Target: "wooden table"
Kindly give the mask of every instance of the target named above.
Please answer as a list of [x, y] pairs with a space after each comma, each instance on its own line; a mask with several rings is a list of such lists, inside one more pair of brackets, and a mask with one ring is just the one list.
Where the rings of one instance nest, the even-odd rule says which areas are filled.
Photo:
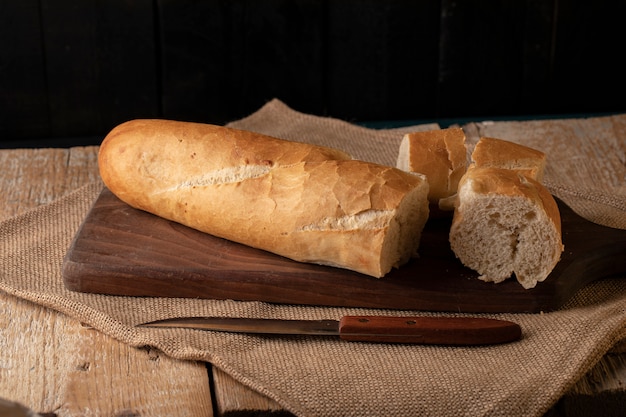
[[[274, 415], [281, 410], [280, 406], [268, 398], [250, 390], [209, 364], [172, 359], [152, 350], [132, 348], [57, 312], [0, 292], [0, 398], [21, 403], [35, 411], [49, 415], [65, 416], [94, 415], [100, 416], [171, 415], [179, 416]], [[85, 184], [99, 180], [97, 164], [97, 147], [75, 147], [68, 149], [16, 149], [0, 151], [0, 221], [33, 208], [48, 203]], [[584, 378], [547, 414], [551, 416], [602, 415], [623, 415], [626, 398], [626, 343], [620, 343]]]

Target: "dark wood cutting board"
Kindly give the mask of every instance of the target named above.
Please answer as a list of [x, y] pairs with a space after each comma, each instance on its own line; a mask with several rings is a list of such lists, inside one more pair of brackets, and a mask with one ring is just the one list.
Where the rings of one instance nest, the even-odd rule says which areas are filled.
[[557, 309], [573, 296], [576, 291], [594, 280], [626, 272], [626, 231], [597, 225], [582, 218], [559, 200], [565, 249], [560, 261], [550, 276], [533, 289], [525, 290], [513, 278], [499, 284], [486, 283], [477, 279], [477, 273], [462, 266], [450, 249], [448, 242], [449, 219], [429, 220], [422, 238], [419, 258], [379, 279], [342, 269], [297, 262], [263, 251], [212, 236], [132, 208], [104, 189], [88, 213], [63, 261], [63, 278], [67, 289], [80, 292], [132, 296], [181, 297], [266, 301], [270, 303], [461, 312], [539, 312]]

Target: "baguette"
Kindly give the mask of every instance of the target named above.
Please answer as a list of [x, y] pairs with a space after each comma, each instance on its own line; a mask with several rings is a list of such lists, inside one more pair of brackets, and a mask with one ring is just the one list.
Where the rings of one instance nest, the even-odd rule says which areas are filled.
[[544, 153], [538, 150], [519, 144], [501, 139], [486, 137], [481, 137], [474, 149], [471, 156], [472, 164], [478, 167], [488, 167], [503, 168], [513, 170], [531, 178], [542, 183], [546, 162], [546, 157]]
[[477, 167], [472, 164], [461, 180], [459, 187], [457, 206], [455, 210], [449, 236], [450, 244], [453, 251], [463, 264], [481, 274], [480, 279], [489, 282], [500, 283], [514, 274], [518, 282], [526, 289], [535, 287], [537, 283], [545, 280], [559, 260], [564, 248], [562, 244], [560, 214], [555, 200], [548, 190], [539, 182], [514, 170], [490, 167]]
[[282, 140], [246, 131], [206, 124], [161, 120], [133, 120], [117, 126], [106, 136], [99, 150], [99, 170], [105, 185], [119, 198], [131, 206], [210, 234], [274, 253], [297, 261], [328, 265], [348, 269], [379, 278], [416, 255], [423, 227], [428, 217], [428, 183], [423, 176], [410, 174], [394, 168], [355, 160], [342, 151], [303, 143]]
[[409, 133], [404, 135], [400, 145], [396, 166], [400, 169], [411, 172], [418, 172], [425, 175], [429, 183], [429, 192], [428, 197], [431, 207], [431, 214], [439, 210], [451, 211], [453, 206], [446, 204], [456, 193], [459, 182], [467, 167], [467, 153], [465, 145], [465, 135], [462, 128], [452, 128]]

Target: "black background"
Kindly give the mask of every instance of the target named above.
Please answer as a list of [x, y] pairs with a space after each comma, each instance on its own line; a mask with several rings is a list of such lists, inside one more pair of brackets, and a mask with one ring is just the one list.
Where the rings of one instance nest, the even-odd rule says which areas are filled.
[[590, 115], [626, 112], [626, 66], [624, 62], [626, 1], [524, 0], [205, 0], [0, 0], [0, 147], [31, 146], [60, 146], [97, 143], [115, 125], [133, 118], [154, 117], [222, 124], [248, 115], [275, 97], [296, 110], [358, 123], [386, 120], [436, 121], [461, 118], [522, 117], [548, 115]]

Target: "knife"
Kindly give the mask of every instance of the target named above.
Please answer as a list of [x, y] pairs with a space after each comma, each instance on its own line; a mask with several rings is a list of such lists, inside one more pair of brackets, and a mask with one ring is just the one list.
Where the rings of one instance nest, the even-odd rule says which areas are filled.
[[466, 317], [402, 317], [380, 316], [345, 316], [338, 320], [297, 320], [215, 317], [202, 317], [172, 318], [140, 324], [136, 327], [183, 328], [216, 331], [259, 334], [337, 336], [343, 340], [353, 342], [371, 342], [450, 345], [484, 345], [506, 343], [520, 339], [522, 333], [521, 328], [517, 323], [497, 319]]

